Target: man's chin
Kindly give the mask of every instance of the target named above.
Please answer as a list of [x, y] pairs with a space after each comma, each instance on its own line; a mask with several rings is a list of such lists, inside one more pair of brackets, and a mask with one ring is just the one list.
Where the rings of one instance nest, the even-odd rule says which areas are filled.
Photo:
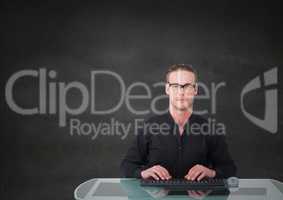
[[189, 107], [185, 106], [176, 106], [175, 108], [180, 111], [185, 112], [186, 111], [190, 111]]

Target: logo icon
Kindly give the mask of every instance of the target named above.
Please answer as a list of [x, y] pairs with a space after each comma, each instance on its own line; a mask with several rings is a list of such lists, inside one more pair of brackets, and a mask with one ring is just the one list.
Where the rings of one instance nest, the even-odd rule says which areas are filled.
[[[273, 134], [277, 133], [278, 129], [278, 100], [277, 102], [278, 96], [278, 90], [275, 88], [271, 88], [270, 90], [270, 86], [276, 85], [278, 81], [277, 68], [278, 67], [276, 67], [264, 72], [263, 76], [264, 82], [263, 84], [261, 83], [260, 76], [257, 76], [246, 84], [241, 93], [241, 109], [244, 114], [251, 122], [260, 127], [268, 131]], [[259, 89], [262, 87], [268, 87], [265, 91], [265, 102], [264, 119], [260, 119], [246, 111], [244, 105], [244, 96], [250, 92], [257, 89]]]

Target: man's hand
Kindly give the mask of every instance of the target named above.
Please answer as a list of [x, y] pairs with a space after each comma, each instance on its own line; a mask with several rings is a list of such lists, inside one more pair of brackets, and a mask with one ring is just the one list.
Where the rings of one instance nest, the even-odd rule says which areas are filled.
[[185, 177], [186, 179], [191, 180], [198, 180], [198, 181], [206, 177], [213, 178], [214, 178], [216, 174], [215, 170], [210, 169], [202, 165], [197, 164], [197, 165], [194, 166], [190, 169]]
[[163, 167], [159, 165], [156, 165], [152, 167], [142, 171], [141, 174], [141, 175], [143, 179], [154, 178], [156, 180], [162, 179], [163, 180], [168, 180], [172, 177], [171, 176], [167, 170]]

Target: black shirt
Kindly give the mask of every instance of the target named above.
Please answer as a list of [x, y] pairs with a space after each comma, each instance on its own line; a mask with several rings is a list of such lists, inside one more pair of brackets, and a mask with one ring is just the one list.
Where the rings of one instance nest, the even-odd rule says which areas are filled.
[[[183, 178], [194, 165], [200, 164], [215, 170], [216, 172], [216, 178], [227, 178], [236, 175], [236, 167], [228, 151], [224, 135], [215, 134], [213, 131], [209, 130], [209, 124], [207, 120], [197, 115], [193, 114], [190, 116], [188, 121], [185, 125], [183, 134], [180, 135], [178, 126], [174, 121], [170, 113], [168, 113], [150, 118], [145, 124], [144, 128], [140, 129], [135, 139], [121, 163], [121, 171], [125, 177], [141, 178], [141, 171], [156, 165], [160, 165], [167, 169], [170, 174], [173, 178]], [[158, 124], [162, 128], [158, 130]]]

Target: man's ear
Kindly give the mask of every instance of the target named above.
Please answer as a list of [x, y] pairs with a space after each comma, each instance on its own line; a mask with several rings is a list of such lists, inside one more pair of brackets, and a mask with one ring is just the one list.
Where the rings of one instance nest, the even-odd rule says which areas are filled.
[[165, 85], [165, 92], [168, 96], [169, 94], [169, 84], [167, 82]]
[[196, 82], [194, 95], [197, 96], [198, 92], [198, 84]]

